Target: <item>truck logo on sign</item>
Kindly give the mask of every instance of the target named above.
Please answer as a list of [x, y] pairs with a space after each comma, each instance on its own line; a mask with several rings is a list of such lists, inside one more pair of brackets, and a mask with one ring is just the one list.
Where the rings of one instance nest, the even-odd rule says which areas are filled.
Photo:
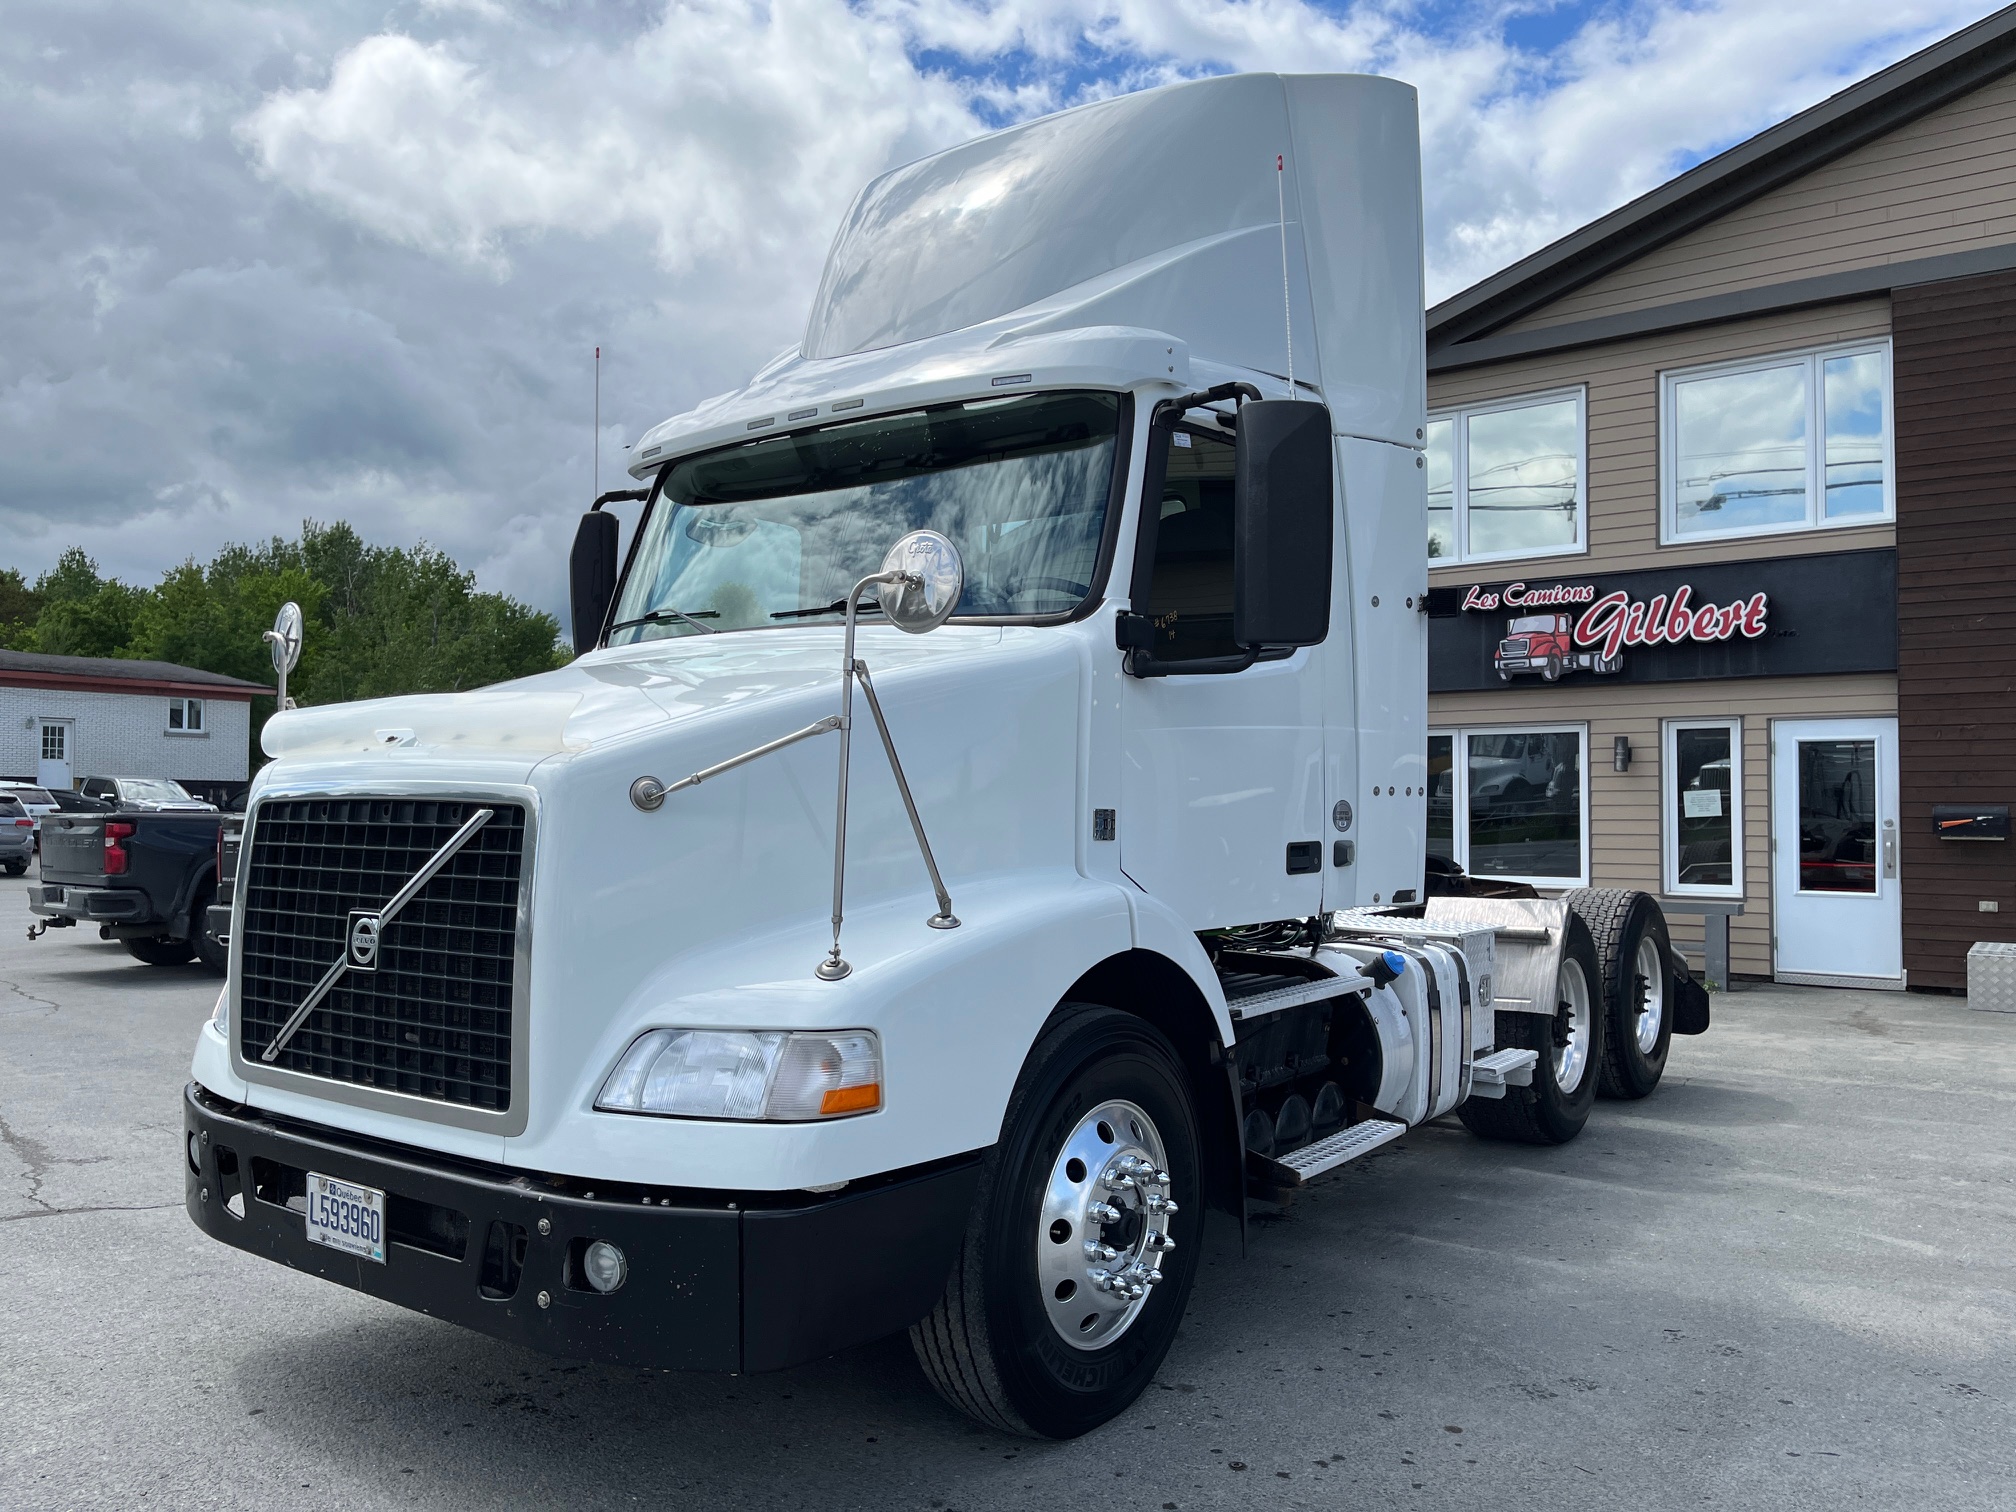
[[1600, 595], [1592, 584], [1536, 586], [1513, 582], [1495, 593], [1472, 585], [1460, 606], [1465, 611], [1544, 610], [1513, 615], [1494, 653], [1494, 667], [1502, 681], [1518, 675], [1537, 675], [1549, 683], [1574, 670], [1602, 675], [1620, 670], [1624, 648], [1758, 638], [1766, 633], [1767, 597], [1762, 591], [1726, 605], [1694, 604], [1691, 584], [1640, 601], [1622, 590]]
[[380, 916], [376, 911], [353, 910], [350, 916], [347, 956], [348, 964], [351, 970], [374, 971], [378, 961], [382, 923]]

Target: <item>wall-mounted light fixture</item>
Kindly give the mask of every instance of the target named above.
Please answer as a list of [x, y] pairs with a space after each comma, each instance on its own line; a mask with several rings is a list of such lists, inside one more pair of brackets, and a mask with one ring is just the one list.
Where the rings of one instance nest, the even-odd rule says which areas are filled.
[[1629, 772], [1632, 750], [1628, 736], [1618, 734], [1613, 741], [1613, 770], [1619, 773]]

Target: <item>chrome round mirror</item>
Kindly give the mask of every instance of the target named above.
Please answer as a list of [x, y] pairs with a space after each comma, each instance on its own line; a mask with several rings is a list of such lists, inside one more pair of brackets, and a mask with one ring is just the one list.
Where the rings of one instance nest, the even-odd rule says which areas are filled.
[[909, 580], [897, 585], [882, 585], [878, 590], [879, 601], [890, 622], [908, 633], [921, 634], [941, 626], [955, 610], [963, 590], [963, 566], [957, 548], [950, 539], [934, 530], [918, 530], [905, 535], [890, 548], [882, 563], [881, 571], [907, 573]]
[[298, 603], [287, 601], [279, 610], [272, 630], [263, 637], [271, 644], [272, 660], [276, 673], [283, 675], [294, 669], [300, 657], [303, 640], [303, 615]]

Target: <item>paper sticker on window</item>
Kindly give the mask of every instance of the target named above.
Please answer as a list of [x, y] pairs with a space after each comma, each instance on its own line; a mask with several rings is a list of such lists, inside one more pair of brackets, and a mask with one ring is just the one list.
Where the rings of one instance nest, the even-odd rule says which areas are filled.
[[1723, 811], [1721, 790], [1716, 788], [1686, 790], [1682, 794], [1682, 813], [1684, 818], [1707, 818], [1720, 817]]

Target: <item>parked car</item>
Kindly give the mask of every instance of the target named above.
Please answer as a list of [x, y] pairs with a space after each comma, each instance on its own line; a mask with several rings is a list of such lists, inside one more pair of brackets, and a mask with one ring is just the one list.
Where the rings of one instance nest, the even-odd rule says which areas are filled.
[[54, 794], [40, 786], [23, 782], [0, 782], [0, 794], [11, 795], [24, 806], [34, 823], [34, 839], [39, 845], [40, 823], [45, 815], [59, 810]]
[[216, 806], [193, 797], [179, 783], [169, 779], [141, 777], [87, 777], [80, 788], [86, 796], [101, 799], [123, 812], [219, 812]]
[[35, 845], [35, 820], [19, 799], [11, 793], [0, 793], [0, 864], [8, 875], [19, 876], [26, 872]]
[[40, 882], [29, 889], [30, 910], [48, 922], [30, 933], [88, 923], [99, 925], [100, 938], [121, 941], [135, 958], [152, 965], [179, 965], [197, 956], [218, 972], [224, 971], [224, 952], [206, 936], [204, 925], [216, 890], [218, 835], [225, 820], [215, 812], [54, 814], [46, 822]]

